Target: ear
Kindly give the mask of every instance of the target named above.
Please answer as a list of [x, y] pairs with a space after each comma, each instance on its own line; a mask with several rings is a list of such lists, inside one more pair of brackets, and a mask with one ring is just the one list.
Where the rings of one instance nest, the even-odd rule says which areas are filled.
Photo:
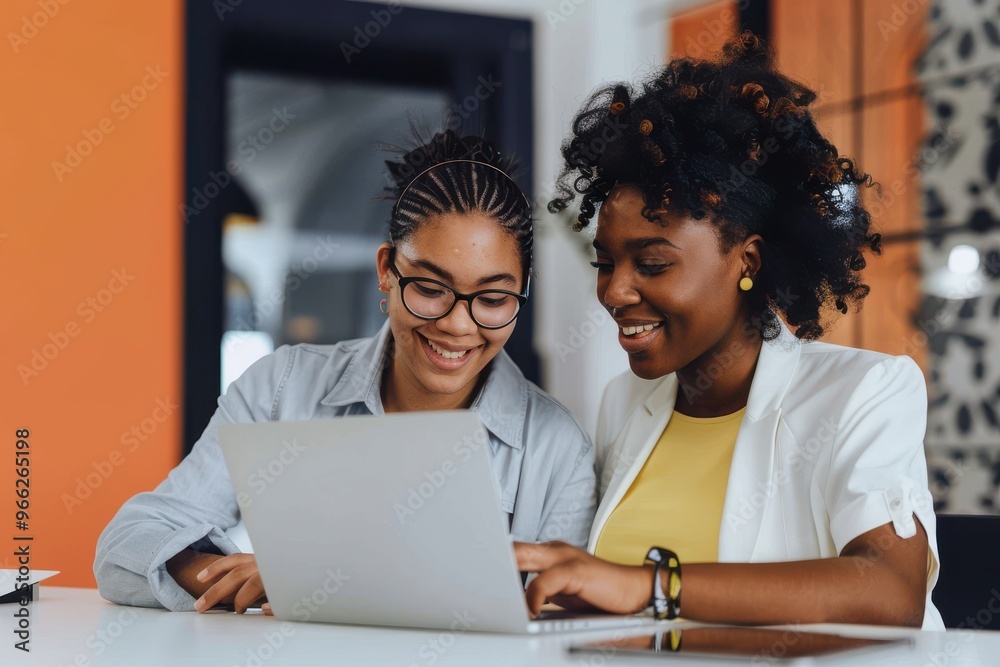
[[390, 258], [392, 246], [390, 243], [386, 242], [379, 246], [376, 257], [376, 266], [380, 288], [384, 285], [387, 289], [392, 275], [390, 267]]
[[742, 263], [745, 268], [745, 273], [743, 274], [752, 278], [759, 272], [762, 266], [762, 252], [763, 238], [757, 234], [753, 234], [746, 239], [742, 244], [742, 250], [740, 254], [740, 258]]

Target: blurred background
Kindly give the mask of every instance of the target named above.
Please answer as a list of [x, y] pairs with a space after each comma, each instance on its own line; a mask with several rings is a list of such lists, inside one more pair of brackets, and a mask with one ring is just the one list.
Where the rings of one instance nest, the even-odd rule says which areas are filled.
[[[62, 569], [57, 585], [94, 586], [91, 565], [97, 535], [126, 498], [155, 486], [189, 449], [207, 422], [219, 393], [254, 360], [285, 343], [327, 343], [373, 333], [380, 324], [373, 254], [384, 236], [389, 208], [380, 145], [404, 142], [413, 117], [433, 128], [481, 132], [523, 161], [518, 183], [537, 203], [536, 262], [531, 300], [507, 348], [527, 375], [568, 406], [592, 432], [602, 388], [628, 364], [596, 299], [587, 238], [544, 210], [559, 167], [558, 148], [579, 105], [603, 81], [642, 78], [674, 55], [708, 56], [743, 26], [772, 42], [783, 70], [819, 92], [815, 115], [841, 152], [854, 157], [881, 184], [882, 194], [865, 193], [884, 239], [885, 254], [864, 272], [872, 291], [862, 311], [842, 318], [830, 341], [916, 358], [929, 380], [930, 414], [926, 446], [938, 512], [995, 514], [1000, 497], [1000, 204], [1000, 3], [996, 0], [739, 0], [735, 1], [479, 0], [369, 3], [328, 0], [157, 0], [6, 0], [0, 11], [7, 47], [0, 61], [5, 90], [0, 161], [8, 204], [0, 226], [2, 321], [0, 431], [12, 451], [17, 428], [31, 430], [33, 567]], [[12, 467], [0, 468], [0, 490], [14, 490]], [[6, 548], [1, 566], [15, 565]]]

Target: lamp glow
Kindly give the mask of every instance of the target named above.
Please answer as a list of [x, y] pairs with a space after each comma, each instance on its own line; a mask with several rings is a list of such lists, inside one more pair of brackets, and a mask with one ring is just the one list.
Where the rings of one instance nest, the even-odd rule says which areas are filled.
[[950, 271], [955, 274], [960, 275], [968, 275], [973, 273], [979, 268], [980, 262], [980, 256], [978, 250], [973, 246], [961, 244], [954, 247], [950, 251], [947, 264]]

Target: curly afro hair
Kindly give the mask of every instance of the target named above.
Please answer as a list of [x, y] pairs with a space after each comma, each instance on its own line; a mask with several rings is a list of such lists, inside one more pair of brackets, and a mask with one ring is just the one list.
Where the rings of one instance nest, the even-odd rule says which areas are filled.
[[872, 187], [871, 177], [859, 171], [851, 158], [845, 157], [818, 131], [807, 107], [816, 99], [815, 93], [776, 71], [772, 53], [754, 34], [746, 32], [727, 43], [716, 60], [675, 59], [642, 85], [638, 94], [628, 83], [610, 84], [594, 93], [574, 119], [572, 133], [560, 150], [565, 162], [549, 212], [563, 211], [578, 195], [583, 197], [574, 230], [587, 226], [616, 183], [631, 183], [643, 190], [643, 217], [665, 226], [668, 209], [715, 224], [724, 253], [753, 233], [762, 236], [762, 266], [750, 295], [765, 339], [774, 339], [780, 329], [775, 313], [779, 311], [801, 340], [821, 337], [826, 319], [859, 308], [870, 290], [858, 274], [866, 265], [863, 250], [881, 254], [880, 239], [860, 198], [860, 186]]

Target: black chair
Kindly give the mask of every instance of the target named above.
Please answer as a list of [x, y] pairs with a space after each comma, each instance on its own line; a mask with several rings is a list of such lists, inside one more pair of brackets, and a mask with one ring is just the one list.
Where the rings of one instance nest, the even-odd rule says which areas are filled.
[[950, 515], [937, 515], [937, 541], [940, 558], [940, 575], [932, 596], [934, 603], [941, 613], [946, 627], [978, 628], [1000, 630], [1000, 516]]

